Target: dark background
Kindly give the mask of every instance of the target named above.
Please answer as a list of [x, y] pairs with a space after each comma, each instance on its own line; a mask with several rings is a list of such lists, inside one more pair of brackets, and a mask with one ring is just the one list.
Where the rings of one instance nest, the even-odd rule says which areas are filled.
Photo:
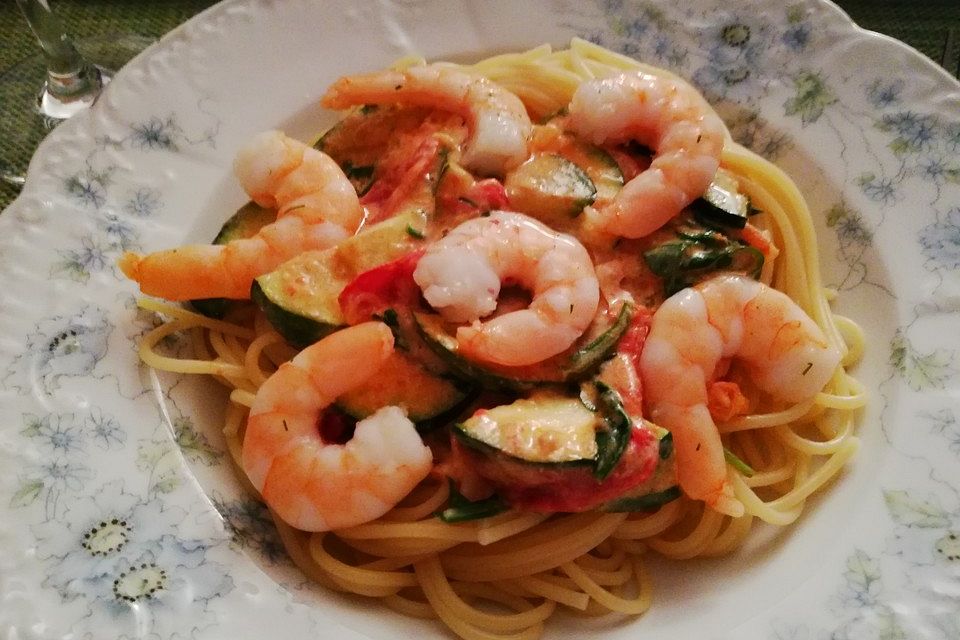
[[[841, 0], [836, 3], [864, 28], [883, 33], [909, 44], [943, 66], [956, 77], [960, 72], [960, 0]], [[55, 11], [78, 38], [94, 33], [135, 31], [143, 35], [156, 37], [216, 2], [212, 0], [164, 0], [149, 2], [134, 0], [54, 0]], [[0, 5], [0, 63], [5, 65], [18, 58], [17, 52], [27, 55], [31, 53], [33, 44], [25, 30], [13, 0], [1, 0]]]
[[[910, 45], [945, 68], [953, 76], [960, 77], [960, 0], [839, 0], [838, 4], [862, 27], [885, 34]], [[31, 114], [22, 107], [33, 99], [39, 78], [43, 75], [42, 60], [37, 54], [36, 44], [28, 30], [13, 0], [0, 0], [0, 79], [19, 94], [8, 94], [0, 108], [0, 121], [15, 127], [15, 134], [0, 139], [0, 158], [5, 170], [12, 166], [14, 175], [22, 175], [28, 160], [44, 132], [27, 129]], [[81, 43], [86, 37], [91, 42], [106, 34], [134, 34], [156, 39], [197, 13], [214, 4], [216, 0], [54, 0], [55, 11], [71, 34]], [[0, 211], [17, 196], [17, 188], [0, 180]], [[84, 50], [90, 58], [102, 60], [108, 66], [120, 66]]]

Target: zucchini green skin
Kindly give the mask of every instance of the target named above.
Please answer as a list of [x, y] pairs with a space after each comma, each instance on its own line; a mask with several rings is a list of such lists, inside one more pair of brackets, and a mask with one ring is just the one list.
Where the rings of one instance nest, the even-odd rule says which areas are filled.
[[386, 151], [391, 141], [401, 134], [415, 130], [429, 113], [428, 109], [416, 107], [364, 105], [351, 110], [320, 137], [313, 146], [330, 156], [342, 169], [360, 196], [364, 195], [374, 183], [378, 161]]
[[633, 310], [632, 306], [624, 304], [613, 323], [603, 329], [599, 335], [583, 344], [576, 345], [567, 351], [536, 365], [525, 367], [509, 367], [475, 362], [461, 355], [456, 338], [449, 333], [445, 325], [437, 314], [415, 313], [414, 318], [418, 333], [431, 350], [448, 365], [454, 374], [489, 388], [517, 390], [531, 389], [543, 384], [572, 382], [586, 377], [611, 355], [617, 344], [629, 326]]
[[270, 273], [259, 277], [255, 280], [251, 293], [274, 327], [289, 342], [297, 346], [305, 346], [345, 324], [338, 298], [343, 289], [361, 273], [395, 260], [422, 247], [426, 237], [422, 231], [428, 228], [427, 221], [434, 215], [437, 185], [447, 161], [446, 149], [438, 148], [425, 175], [391, 217], [375, 224], [329, 249], [301, 254]]
[[384, 406], [398, 405], [406, 410], [408, 418], [415, 423], [430, 426], [430, 420], [444, 414], [461, 405], [471, 391], [463, 385], [429, 372], [399, 349], [391, 355], [377, 374], [371, 379], [337, 398], [336, 404], [341, 410], [358, 420], [368, 417]]
[[[253, 202], [249, 202], [239, 209], [224, 224], [211, 244], [222, 245], [234, 240], [249, 238], [256, 234], [262, 227], [275, 221], [276, 217], [275, 210], [263, 208]], [[195, 310], [204, 315], [212, 318], [221, 319], [231, 311], [245, 302], [223, 298], [191, 299], [190, 304]]]
[[658, 453], [659, 461], [656, 471], [648, 480], [625, 494], [604, 504], [602, 510], [610, 512], [625, 512], [652, 511], [680, 497], [682, 493], [676, 479], [676, 463], [671, 433], [663, 431], [660, 436]]
[[423, 241], [407, 233], [408, 226], [423, 226], [427, 215], [420, 210], [401, 214], [377, 224], [329, 249], [304, 253], [288, 261], [272, 272], [256, 278], [251, 290], [251, 297], [264, 312], [271, 324], [287, 341], [296, 346], [307, 346], [345, 324], [338, 298], [343, 289], [360, 273], [394, 260], [419, 248]]
[[[466, 423], [454, 424], [451, 429], [453, 448], [470, 468], [496, 487], [498, 495], [515, 508], [541, 512], [569, 512], [584, 511], [608, 505], [613, 509], [617, 500], [649, 494], [655, 478], [673, 479], [675, 474], [670, 462], [663, 459], [664, 450], [655, 428], [647, 423], [631, 424], [614, 394], [605, 396], [602, 388], [598, 405], [608, 405], [597, 419], [608, 423], [594, 434], [598, 446], [592, 457], [547, 461], [519, 457], [475, 436]], [[614, 429], [610, 425], [611, 419], [622, 432], [622, 440], [617, 440], [616, 451], [611, 453], [609, 442], [613, 440], [606, 431]], [[512, 445], [514, 439], [506, 439], [505, 443]]]
[[580, 214], [585, 207], [593, 203], [596, 197], [597, 190], [592, 180], [581, 167], [561, 155], [552, 153], [544, 153], [535, 155], [507, 175], [503, 183], [511, 205], [531, 216], [546, 222], [561, 221], [575, 217]]
[[739, 186], [735, 178], [729, 173], [724, 170], [720, 169], [702, 196], [691, 205], [694, 215], [699, 222], [709, 226], [724, 229], [743, 229], [746, 225], [749, 216], [759, 212], [753, 207], [748, 196], [739, 192]]

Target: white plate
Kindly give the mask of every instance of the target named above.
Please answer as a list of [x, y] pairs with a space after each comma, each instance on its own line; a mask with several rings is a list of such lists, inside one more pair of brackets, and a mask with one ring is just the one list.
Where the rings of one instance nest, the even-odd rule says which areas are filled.
[[[309, 586], [287, 563], [261, 510], [239, 491], [216, 429], [220, 403], [208, 400], [215, 387], [202, 379], [159, 379], [138, 368], [134, 344], [152, 321], [133, 307], [135, 291], [114, 266], [121, 249], [152, 250], [210, 237], [245, 198], [229, 172], [234, 150], [257, 131], [278, 126], [306, 139], [331, 121], [315, 102], [337, 75], [380, 67], [406, 53], [463, 59], [550, 42], [561, 47], [576, 34], [692, 78], [721, 109], [737, 138], [787, 169], [807, 196], [816, 217], [825, 279], [840, 292], [837, 309], [862, 324], [868, 336], [867, 353], [857, 372], [871, 394], [861, 425], [862, 450], [844, 475], [790, 529], [759, 531], [745, 550], [724, 559], [683, 563], [651, 562], [656, 584], [655, 605], [644, 618], [594, 622], [603, 638], [715, 637], [784, 639], [960, 638], [960, 322], [960, 86], [930, 62], [897, 42], [859, 30], [834, 6], [813, 0], [790, 3], [719, 0], [701, 3], [616, 1], [598, 2], [321, 2], [236, 0], [218, 5], [175, 31], [124, 69], [92, 112], [58, 128], [38, 150], [23, 194], [0, 218], [0, 636], [20, 638], [87, 637], [216, 638], [297, 637], [448, 637], [439, 625], [404, 618], [360, 598], [343, 598]], [[579, 637], [586, 624], [566, 617], [549, 625], [548, 637]], [[132, 604], [116, 598], [145, 584], [161, 588]]]

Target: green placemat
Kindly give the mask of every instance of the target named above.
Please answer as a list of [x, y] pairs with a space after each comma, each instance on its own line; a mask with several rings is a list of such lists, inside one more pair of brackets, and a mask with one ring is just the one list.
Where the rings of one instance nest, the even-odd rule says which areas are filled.
[[[29, 110], [44, 73], [36, 44], [13, 0], [0, 0], [0, 82], [6, 83], [9, 98], [0, 103], [0, 131], [12, 132], [0, 137], [0, 170], [22, 174], [34, 150], [45, 132], [42, 127], [34, 126], [36, 118]], [[149, 2], [133, 0], [60, 0], [54, 2], [55, 11], [69, 32], [75, 36], [81, 49], [92, 58], [99, 58], [96, 42], [122, 35], [132, 36], [134, 47], [147, 39], [156, 39], [187, 19], [214, 4], [214, 0], [164, 0]], [[960, 73], [960, 0], [841, 0], [837, 3], [863, 28], [881, 32], [908, 43], [956, 75]], [[18, 188], [0, 181], [0, 211], [17, 196]], [[106, 60], [107, 66], [115, 65], [113, 61]]]
[[[141, 2], [134, 0], [54, 0], [52, 6], [68, 32], [72, 34], [84, 56], [109, 68], [115, 68], [145, 46], [204, 9], [214, 4], [215, 0], [164, 0], [157, 2]], [[45, 72], [38, 46], [13, 0], [0, 0], [0, 80], [3, 84], [3, 99], [0, 104], [0, 171], [13, 175], [23, 175], [33, 151], [47, 132], [31, 109]], [[0, 211], [18, 195], [19, 188], [0, 180]], [[118, 40], [123, 45], [115, 55], [111, 45]]]
[[891, 36], [912, 46], [942, 66], [955, 77], [960, 77], [960, 0], [925, 0], [921, 2], [914, 0], [834, 0], [858, 24], [864, 28]]

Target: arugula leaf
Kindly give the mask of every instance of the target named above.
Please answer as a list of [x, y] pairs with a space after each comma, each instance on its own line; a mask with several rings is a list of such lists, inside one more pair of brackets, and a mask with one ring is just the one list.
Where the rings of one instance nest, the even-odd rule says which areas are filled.
[[601, 481], [607, 478], [619, 462], [625, 450], [630, 439], [632, 424], [623, 407], [622, 400], [618, 392], [600, 381], [596, 381], [598, 394], [597, 404], [603, 417], [604, 428], [598, 431], [595, 436], [597, 451], [593, 474], [596, 479]]
[[677, 230], [677, 238], [663, 243], [645, 252], [644, 258], [651, 270], [663, 280], [664, 292], [668, 297], [687, 287], [692, 286], [712, 273], [721, 270], [729, 270], [745, 273], [754, 278], [758, 278], [764, 262], [763, 254], [755, 248], [730, 238], [715, 230], [683, 228]]
[[457, 489], [453, 481], [449, 479], [449, 490], [448, 507], [434, 514], [442, 521], [448, 523], [454, 523], [475, 520], [493, 516], [505, 511], [510, 507], [500, 497], [495, 495], [484, 500], [476, 501], [471, 501], [464, 497]]

